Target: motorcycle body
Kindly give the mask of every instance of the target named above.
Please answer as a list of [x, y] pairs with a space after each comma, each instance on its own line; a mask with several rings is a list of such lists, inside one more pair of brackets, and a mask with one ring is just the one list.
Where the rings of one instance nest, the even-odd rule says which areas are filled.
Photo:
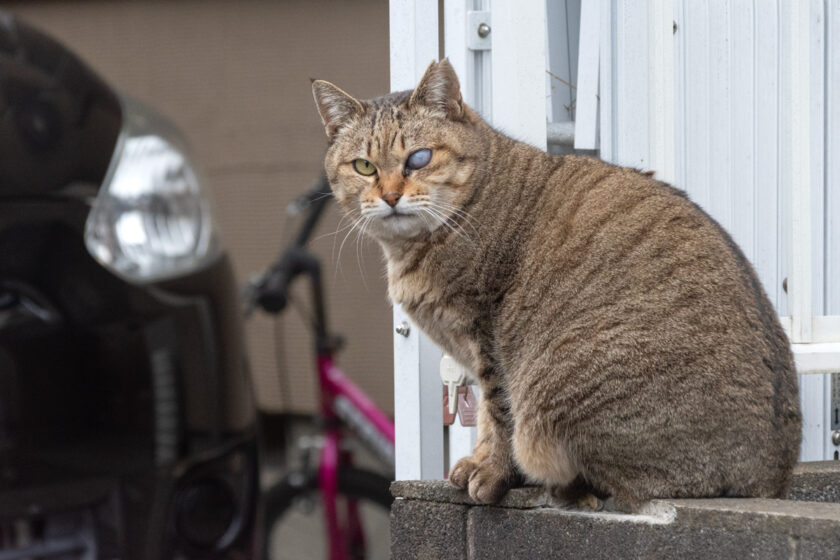
[[229, 260], [216, 234], [200, 176], [177, 129], [152, 111], [114, 91], [65, 47], [0, 10], [0, 557], [161, 559], [170, 558], [243, 558], [251, 556], [257, 496], [257, 437], [237, 290]]

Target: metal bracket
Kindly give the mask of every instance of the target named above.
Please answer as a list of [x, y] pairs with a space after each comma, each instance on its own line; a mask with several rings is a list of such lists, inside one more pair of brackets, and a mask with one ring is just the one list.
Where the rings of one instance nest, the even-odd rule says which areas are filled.
[[489, 11], [467, 11], [466, 23], [467, 43], [467, 48], [474, 51], [491, 50], [492, 36], [491, 15]]

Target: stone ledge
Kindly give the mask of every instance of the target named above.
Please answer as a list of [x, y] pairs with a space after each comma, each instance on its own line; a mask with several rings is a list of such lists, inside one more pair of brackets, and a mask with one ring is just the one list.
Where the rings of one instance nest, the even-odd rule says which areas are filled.
[[821, 462], [800, 463], [795, 469], [789, 499], [800, 501], [827, 502], [840, 502], [840, 461], [825, 461]]
[[796, 469], [790, 500], [723, 498], [687, 500], [654, 500], [643, 514], [631, 515], [618, 513], [566, 510], [553, 507], [550, 495], [539, 486], [511, 490], [499, 505], [489, 506], [475, 504], [466, 493], [443, 481], [394, 482], [391, 489], [397, 500], [392, 511], [392, 555], [394, 559], [470, 558], [511, 560], [518, 558], [585, 557], [589, 560], [604, 558], [799, 558], [827, 558], [840, 556], [840, 480], [840, 462], [803, 464]]
[[403, 530], [391, 530], [391, 558], [445, 558], [455, 560], [466, 560], [467, 524], [467, 507], [462, 505], [424, 502], [408, 500], [396, 500], [392, 507], [392, 528], [396, 519]]
[[[391, 493], [396, 498], [433, 502], [459, 504], [472, 506], [481, 505], [472, 500], [465, 490], [459, 490], [446, 481], [396, 481], [391, 483]], [[529, 486], [510, 490], [497, 506], [502, 508], [525, 509], [547, 507], [552, 504], [550, 496], [543, 487]]]
[[[789, 499], [797, 501], [830, 502], [840, 502], [840, 460], [798, 464], [795, 470]], [[400, 498], [445, 503], [453, 503], [467, 505], [480, 505], [473, 501], [466, 492], [441, 481], [396, 481], [391, 484], [391, 495]], [[541, 486], [527, 486], [510, 491], [497, 506], [506, 508], [525, 509], [552, 506], [552, 497]]]
[[719, 498], [715, 499], [683, 500], [662, 500], [658, 503], [666, 503], [674, 507], [676, 513], [675, 522], [682, 525], [690, 525], [698, 527], [716, 527], [744, 532], [752, 532], [782, 534], [796, 538], [823, 538], [840, 537], [840, 504], [763, 499]]
[[[538, 559], [564, 558], [594, 560], [609, 560], [625, 558], [662, 559], [687, 558], [727, 558], [794, 559], [798, 545], [785, 535], [741, 532], [712, 527], [699, 529], [677, 523], [663, 524], [640, 522], [637, 516], [614, 514], [576, 514], [548, 508], [527, 510], [516, 510], [492, 507], [472, 507], [468, 514], [467, 541], [463, 544], [469, 559], [493, 560]], [[419, 560], [439, 558], [435, 556], [414, 556]], [[393, 556], [394, 560], [411, 557]]]

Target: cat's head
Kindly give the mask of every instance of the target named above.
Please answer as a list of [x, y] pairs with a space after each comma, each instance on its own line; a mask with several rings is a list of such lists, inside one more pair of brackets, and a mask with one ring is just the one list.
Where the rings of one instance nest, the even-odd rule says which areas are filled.
[[330, 143], [325, 163], [328, 178], [337, 200], [352, 219], [364, 225], [364, 231], [385, 242], [412, 238], [438, 229], [461, 208], [471, 193], [482, 150], [481, 136], [478, 127], [481, 118], [462, 102], [458, 79], [450, 63], [446, 59], [430, 65], [414, 90], [390, 94], [371, 100], [357, 100], [333, 84], [320, 80], [312, 82], [313, 93]]

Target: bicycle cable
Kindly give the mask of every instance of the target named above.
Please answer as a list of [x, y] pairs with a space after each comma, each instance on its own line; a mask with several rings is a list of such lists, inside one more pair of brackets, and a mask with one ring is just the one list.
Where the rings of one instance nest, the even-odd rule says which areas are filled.
[[273, 319], [274, 356], [275, 368], [280, 386], [281, 396], [281, 403], [283, 410], [288, 412], [291, 405], [291, 385], [289, 377], [289, 373], [285, 358], [285, 327], [282, 316], [276, 315]]
[[290, 289], [287, 299], [295, 309], [303, 321], [308, 324], [312, 332], [317, 332], [317, 322], [311, 310], [302, 303], [295, 297], [292, 294]]
[[[285, 348], [285, 325], [282, 314], [274, 315], [273, 326], [274, 360], [276, 373], [278, 380], [281, 393], [281, 405], [284, 411], [289, 412], [292, 400], [291, 390], [292, 392], [291, 383], [289, 377], [289, 370], [285, 359], [286, 355]], [[292, 231], [292, 225], [296, 220], [299, 213], [290, 211], [294, 202], [289, 202], [286, 206], [286, 218], [284, 222], [281, 235], [281, 239], [286, 239], [290, 238]], [[291, 300], [291, 293], [288, 298]]]

